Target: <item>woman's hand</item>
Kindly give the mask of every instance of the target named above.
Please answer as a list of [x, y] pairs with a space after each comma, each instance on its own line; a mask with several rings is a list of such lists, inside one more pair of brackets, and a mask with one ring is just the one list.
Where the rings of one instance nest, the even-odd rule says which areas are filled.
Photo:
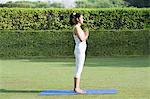
[[86, 28], [83, 30], [86, 36], [89, 36], [89, 32], [88, 28]]

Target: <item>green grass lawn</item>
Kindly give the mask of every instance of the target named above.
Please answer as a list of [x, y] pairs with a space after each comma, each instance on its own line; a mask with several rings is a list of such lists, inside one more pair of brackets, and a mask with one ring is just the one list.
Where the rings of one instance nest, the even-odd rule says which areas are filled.
[[1, 59], [0, 62], [0, 99], [150, 99], [150, 65], [149, 63], [150, 59], [147, 57], [92, 57], [87, 57], [81, 80], [81, 88], [86, 89], [110, 89], [114, 88], [118, 90], [117, 94], [90, 95], [55, 95], [39, 96], [39, 92], [44, 90], [55, 89], [59, 90], [63, 89], [72, 90], [73, 86], [73, 79], [75, 67], [74, 58], [51, 58], [43, 59], [45, 58], [39, 59]]

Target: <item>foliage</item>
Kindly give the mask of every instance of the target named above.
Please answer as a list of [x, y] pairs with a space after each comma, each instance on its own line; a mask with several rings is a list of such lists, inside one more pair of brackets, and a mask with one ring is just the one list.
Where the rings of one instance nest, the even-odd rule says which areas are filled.
[[[31, 30], [23, 30], [25, 31], [19, 30], [9, 30], [11, 31], [5, 30], [1, 30], [0, 33], [0, 42], [1, 40], [0, 47], [0, 57], [18, 57], [39, 56], [73, 56], [74, 45], [74, 41], [72, 35], [72, 31], [55, 31], [43, 30], [39, 31]], [[125, 31], [90, 31], [90, 35], [88, 40], [87, 43], [88, 43], [87, 54], [89, 56], [105, 56], [134, 55], [149, 55], [150, 51], [149, 53], [150, 45], [149, 47], [150, 30], [129, 30]]]
[[115, 29], [119, 30], [130, 29], [149, 29], [150, 27], [150, 9], [146, 8], [141, 9], [135, 8], [118, 8], [92, 9], [66, 9], [62, 8], [56, 9], [57, 8], [46, 9], [42, 9], [22, 8], [0, 8], [0, 30], [47, 30], [68, 30], [72, 29], [71, 25], [69, 23], [69, 17], [71, 13], [76, 12], [82, 13], [84, 16], [84, 23], [88, 26], [90, 30], [110, 30]]
[[120, 8], [125, 7], [137, 7], [139, 8], [148, 7], [146, 8], [150, 7], [150, 1], [148, 0], [76, 0], [76, 4], [77, 6], [75, 7], [82, 8], [103, 8], [118, 7]]
[[64, 8], [64, 5], [61, 3], [56, 2], [48, 4], [50, 3], [46, 2], [37, 2], [23, 1], [17, 1], [15, 2], [8, 2], [4, 4], [0, 4], [0, 7], [2, 7], [15, 8], [13, 7], [22, 8], [53, 8], [51, 7], [56, 8]]
[[77, 0], [76, 3], [78, 8], [105, 8], [118, 7], [122, 7], [120, 8], [125, 7], [128, 5], [122, 0]]
[[123, 0], [127, 2], [129, 6], [131, 6], [141, 8], [145, 7], [149, 8], [150, 6], [150, 0]]

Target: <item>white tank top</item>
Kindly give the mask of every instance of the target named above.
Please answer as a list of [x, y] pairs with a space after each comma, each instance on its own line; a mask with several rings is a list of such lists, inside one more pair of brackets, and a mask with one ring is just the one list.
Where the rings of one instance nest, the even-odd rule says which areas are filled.
[[[73, 35], [75, 42], [76, 46], [75, 44], [75, 50], [81, 50], [85, 51], [86, 49], [86, 41], [82, 41], [82, 43], [80, 40], [77, 36], [73, 34]], [[84, 36], [85, 35], [84, 32], [81, 32], [81, 36]]]

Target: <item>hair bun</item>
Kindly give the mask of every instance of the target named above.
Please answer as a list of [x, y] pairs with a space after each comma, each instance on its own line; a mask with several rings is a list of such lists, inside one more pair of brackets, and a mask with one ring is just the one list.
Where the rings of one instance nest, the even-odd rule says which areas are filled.
[[71, 13], [69, 22], [70, 22], [71, 25], [74, 25], [78, 23], [78, 22], [77, 18], [78, 20], [82, 14], [81, 13], [77, 13], [73, 12], [74, 13]]
[[73, 13], [73, 15], [76, 15], [76, 13]]

